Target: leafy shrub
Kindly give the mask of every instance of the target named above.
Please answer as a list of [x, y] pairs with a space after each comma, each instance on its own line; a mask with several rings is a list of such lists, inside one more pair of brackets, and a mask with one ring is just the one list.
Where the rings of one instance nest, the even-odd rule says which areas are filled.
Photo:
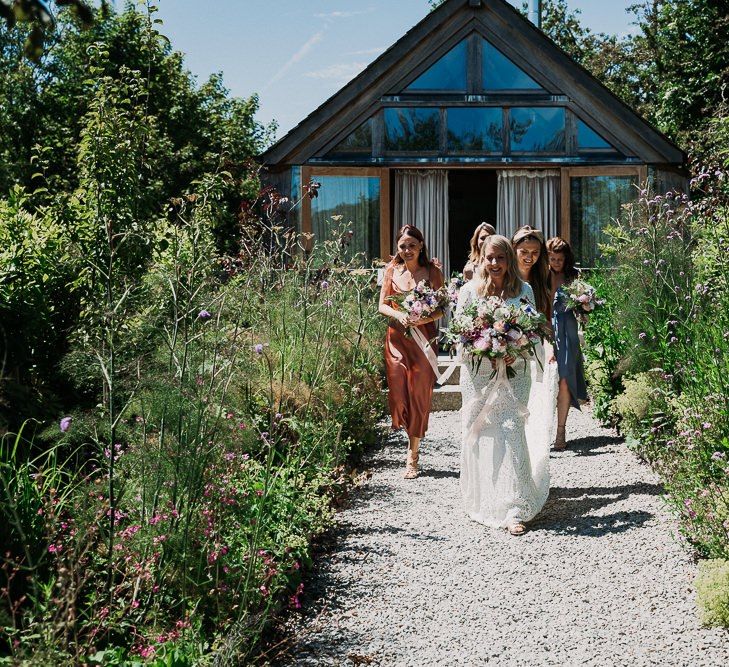
[[698, 572], [695, 583], [697, 594], [697, 602], [701, 611], [701, 619], [704, 624], [711, 626], [721, 626], [729, 629], [729, 560], [720, 559], [703, 560], [699, 563]]

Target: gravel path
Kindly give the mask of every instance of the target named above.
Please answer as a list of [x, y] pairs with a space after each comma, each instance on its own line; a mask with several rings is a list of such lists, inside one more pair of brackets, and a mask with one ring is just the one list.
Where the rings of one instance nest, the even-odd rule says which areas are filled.
[[405, 440], [397, 436], [363, 461], [373, 474], [353, 495], [349, 507], [341, 511], [331, 545], [306, 583], [305, 612], [288, 622], [292, 643], [281, 665], [605, 665], [729, 665], [729, 637], [724, 631], [701, 629], [696, 618], [692, 581], [696, 568], [676, 537], [676, 524], [663, 506], [660, 487], [649, 469], [639, 463], [612, 431], [600, 428], [588, 412], [571, 412], [568, 424], [569, 451], [552, 455], [552, 490], [544, 511], [530, 525], [531, 531], [519, 538], [472, 523], [461, 511], [458, 481], [460, 413], [434, 413], [421, 456], [424, 472], [417, 481], [402, 480]]

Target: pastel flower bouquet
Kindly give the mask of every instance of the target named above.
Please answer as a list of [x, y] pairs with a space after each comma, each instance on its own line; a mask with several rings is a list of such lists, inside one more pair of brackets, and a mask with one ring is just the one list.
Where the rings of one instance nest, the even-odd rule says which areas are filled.
[[461, 288], [466, 282], [462, 273], [454, 273], [451, 278], [447, 286], [447, 291], [451, 309], [455, 308], [457, 305], [459, 292]]
[[579, 278], [564, 286], [562, 288], [566, 296], [566, 309], [572, 311], [579, 322], [584, 325], [587, 321], [589, 313], [593, 312], [598, 306], [603, 306], [606, 300], [598, 298], [595, 288], [585, 281]]
[[[399, 309], [404, 310], [413, 320], [430, 317], [438, 310], [445, 310], [449, 304], [449, 296], [445, 286], [436, 290], [432, 288], [427, 280], [423, 280], [416, 284], [414, 289], [406, 293], [398, 295], [392, 295], [387, 299], [391, 302]], [[406, 336], [412, 336], [410, 328], [406, 328]]]
[[[449, 348], [453, 349], [461, 344], [463, 352], [469, 354], [477, 373], [483, 359], [502, 359], [508, 356], [533, 356], [535, 345], [547, 336], [547, 326], [546, 317], [537, 311], [535, 307], [523, 299], [519, 305], [506, 304], [500, 297], [491, 296], [486, 298], [477, 299], [464, 308], [462, 312], [452, 319], [444, 334], [444, 339]], [[516, 374], [513, 368], [507, 366], [507, 376], [513, 378]]]

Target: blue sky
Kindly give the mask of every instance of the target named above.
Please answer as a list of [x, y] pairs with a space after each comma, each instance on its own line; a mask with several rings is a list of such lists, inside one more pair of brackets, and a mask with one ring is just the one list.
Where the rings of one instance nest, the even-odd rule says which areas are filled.
[[[171, 40], [174, 48], [185, 53], [187, 66], [201, 81], [214, 72], [223, 72], [225, 83], [233, 95], [246, 97], [255, 92], [260, 96], [259, 120], [266, 123], [274, 119], [279, 123], [278, 138], [284, 134], [345, 84], [426, 15], [430, 9], [427, 0], [217, 0], [213, 5], [200, 0], [159, 0], [159, 16], [164, 22], [162, 30]], [[582, 23], [596, 32], [623, 34], [630, 31], [632, 16], [624, 11], [636, 0], [569, 0], [570, 8], [581, 10]], [[519, 0], [510, 0], [514, 4], [521, 4]]]

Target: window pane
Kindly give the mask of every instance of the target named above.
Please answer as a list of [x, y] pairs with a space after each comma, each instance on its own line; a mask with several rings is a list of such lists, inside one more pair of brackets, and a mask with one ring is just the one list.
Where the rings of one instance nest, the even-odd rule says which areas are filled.
[[491, 152], [503, 152], [502, 131], [503, 117], [501, 108], [448, 108], [447, 113], [448, 152], [476, 151]]
[[367, 120], [333, 149], [328, 154], [342, 154], [355, 153], [359, 154], [366, 153], [371, 153], [372, 147], [372, 133], [371, 120]]
[[611, 149], [614, 148], [591, 128], [581, 120], [577, 120], [577, 133], [578, 149]]
[[564, 153], [565, 149], [565, 109], [560, 107], [535, 107], [531, 108], [512, 108], [510, 112], [510, 126], [511, 148], [512, 152]]
[[483, 39], [482, 46], [482, 58], [483, 86], [485, 90], [538, 90], [542, 87], [502, 53], [487, 41]]
[[437, 151], [439, 147], [440, 119], [440, 113], [438, 109], [430, 108], [388, 108], [384, 110], [385, 128], [385, 151]]
[[466, 64], [467, 44], [465, 40], [458, 44], [407, 87], [406, 91], [423, 90], [454, 90], [465, 91], [467, 86], [466, 81], [467, 68]]
[[577, 262], [582, 266], [592, 267], [600, 256], [599, 243], [604, 242], [603, 228], [621, 215], [621, 205], [635, 200], [637, 195], [636, 178], [629, 176], [595, 176], [593, 177], [575, 177], [571, 178], [570, 238]]
[[[346, 255], [349, 259], [358, 253], [365, 253], [367, 263], [380, 254], [380, 181], [379, 177], [318, 176], [314, 179], [321, 183], [318, 196], [311, 200], [311, 211], [312, 229], [316, 242], [332, 239], [336, 235], [338, 239], [342, 230], [349, 228], [353, 233], [351, 240], [347, 239]], [[333, 219], [334, 216], [344, 216], [339, 220]]]

